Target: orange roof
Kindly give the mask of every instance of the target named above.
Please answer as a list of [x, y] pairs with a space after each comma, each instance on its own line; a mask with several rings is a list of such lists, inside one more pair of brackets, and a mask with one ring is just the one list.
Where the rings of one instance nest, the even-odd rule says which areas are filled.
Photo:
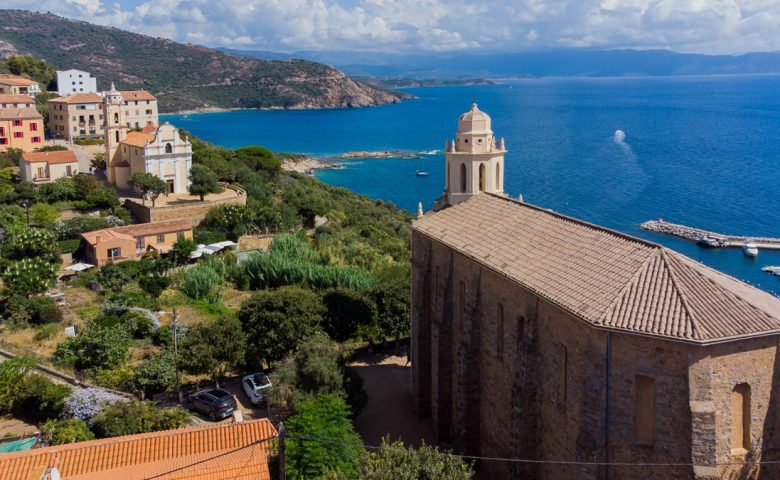
[[597, 327], [699, 343], [706, 343], [780, 332], [780, 301], [766, 293], [696, 262], [676, 252], [656, 244], [527, 204], [491, 194], [480, 194], [454, 206], [426, 215], [412, 224], [414, 230], [450, 247], [497, 272]]
[[92, 231], [83, 233], [81, 236], [94, 246], [97, 242], [97, 237], [100, 237], [102, 241], [110, 239], [119, 238], [134, 240], [137, 237], [192, 230], [192, 224], [190, 220], [172, 220], [161, 222], [135, 224]]
[[103, 480], [107, 479], [138, 480], [153, 478], [161, 480], [234, 480], [270, 480], [268, 457], [272, 438], [276, 437], [277, 431], [268, 418], [231, 424], [220, 424], [97, 440], [4, 454], [0, 456], [0, 479], [39, 479], [47, 467], [57, 467], [63, 480]]
[[34, 105], [35, 101], [32, 97], [26, 95], [10, 94], [0, 94], [0, 104], [27, 104]]
[[35, 108], [27, 107], [21, 108], [0, 108], [0, 120], [27, 119], [38, 119], [42, 120], [43, 117], [38, 112]]
[[58, 164], [77, 163], [78, 159], [73, 151], [65, 150], [63, 151], [29, 152], [23, 153], [21, 157], [22, 160], [28, 163], [33, 163], [44, 162], [50, 164]]
[[143, 148], [144, 147], [154, 140], [155, 136], [148, 133], [142, 132], [134, 131], [128, 133], [125, 139], [120, 143], [131, 146]]
[[133, 90], [131, 91], [121, 91], [119, 92], [125, 101], [148, 100], [157, 100], [152, 94], [147, 91], [143, 90]]
[[17, 75], [9, 74], [0, 74], [0, 84], [7, 85], [24, 86], [28, 86], [33, 85], [39, 83], [29, 79]]
[[143, 126], [142, 132], [145, 133], [150, 134], [155, 133], [158, 127], [156, 125], [152, 124], [149, 124], [144, 127]]
[[49, 100], [49, 103], [64, 103], [68, 104], [85, 103], [102, 103], [104, 98], [96, 93], [87, 92], [89, 93], [78, 93], [66, 96], [59, 97], [55, 98]]

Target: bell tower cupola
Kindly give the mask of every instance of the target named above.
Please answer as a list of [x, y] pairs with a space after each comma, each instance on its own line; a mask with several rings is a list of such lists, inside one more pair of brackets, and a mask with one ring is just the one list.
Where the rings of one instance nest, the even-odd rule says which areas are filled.
[[491, 118], [474, 103], [469, 110], [459, 117], [455, 139], [447, 141], [445, 145], [446, 168], [445, 189], [441, 207], [456, 204], [482, 192], [497, 194], [503, 194], [505, 144], [503, 138], [497, 142], [491, 127]]

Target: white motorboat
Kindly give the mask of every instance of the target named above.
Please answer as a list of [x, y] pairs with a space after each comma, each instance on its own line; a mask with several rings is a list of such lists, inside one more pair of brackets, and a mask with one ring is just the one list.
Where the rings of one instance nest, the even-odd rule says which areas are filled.
[[720, 241], [715, 238], [705, 234], [698, 239], [697, 242], [699, 245], [710, 248], [717, 248], [722, 246]]
[[780, 266], [764, 266], [763, 268], [762, 266], [762, 271], [778, 276], [780, 276]]
[[742, 247], [744, 254], [749, 257], [753, 258], [758, 257], [759, 251], [755, 243], [751, 240], [747, 240]]
[[424, 171], [417, 170], [416, 175], [417, 176], [428, 176], [429, 174], [428, 172]]

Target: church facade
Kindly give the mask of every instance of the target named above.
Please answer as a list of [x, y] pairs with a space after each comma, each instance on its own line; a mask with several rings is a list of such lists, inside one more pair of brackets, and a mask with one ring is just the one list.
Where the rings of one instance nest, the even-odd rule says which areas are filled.
[[124, 99], [122, 92], [117, 91], [112, 83], [111, 90], [104, 95], [103, 107], [105, 147], [108, 181], [120, 189], [129, 189], [129, 178], [136, 172], [150, 173], [164, 180], [168, 186], [168, 194], [186, 194], [190, 183], [189, 175], [192, 164], [192, 146], [189, 139], [180, 137], [178, 129], [167, 122], [159, 126], [147, 125], [139, 131], [135, 130], [131, 131], [125, 118]]
[[[430, 419], [439, 442], [461, 454], [528, 461], [479, 461], [477, 467], [483, 478], [596, 479], [726, 479], [753, 472], [764, 478], [780, 478], [780, 464], [749, 465], [744, 462], [780, 460], [778, 404], [780, 400], [780, 300], [659, 245], [508, 198], [503, 194], [504, 141], [494, 142], [489, 117], [474, 106], [459, 119], [456, 142], [448, 142], [445, 192], [433, 211], [417, 217], [412, 229], [412, 397], [418, 416]], [[475, 139], [486, 151], [472, 151]]]

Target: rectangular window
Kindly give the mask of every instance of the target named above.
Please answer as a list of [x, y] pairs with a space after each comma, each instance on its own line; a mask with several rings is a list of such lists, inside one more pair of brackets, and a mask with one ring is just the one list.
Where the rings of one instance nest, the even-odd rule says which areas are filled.
[[29, 125], [29, 130], [32, 131], [38, 131], [38, 124], [34, 122], [31, 122]]
[[158, 234], [157, 237], [157, 243], [164, 243], [165, 241], [165, 234]]
[[152, 110], [151, 109], [147, 109], [146, 112], [147, 115], [151, 115], [152, 114]]
[[561, 343], [559, 355], [560, 367], [559, 392], [559, 398], [561, 402], [566, 402], [567, 398], [568, 369], [568, 354], [567, 347]]
[[14, 138], [24, 138], [24, 133], [22, 132], [14, 132]]
[[32, 143], [39, 143], [41, 142], [41, 138], [39, 137], [32, 137]]
[[636, 386], [636, 406], [635, 429], [635, 439], [638, 444], [652, 446], [654, 442], [655, 398], [656, 387], [654, 378], [642, 375], [637, 375], [635, 380]]
[[8, 141], [8, 139], [6, 138], [0, 138], [0, 145], [7, 145]]
[[497, 307], [497, 317], [496, 340], [496, 350], [497, 356], [499, 360], [503, 361], [504, 349], [504, 306], [499, 303]]
[[465, 322], [465, 282], [460, 280], [459, 287], [459, 320], [462, 327]]
[[145, 237], [141, 236], [138, 236], [136, 240], [136, 246], [137, 250], [143, 250], [145, 247]]
[[44, 167], [38, 167], [37, 170], [37, 178], [45, 178], [45, 171]]
[[0, 136], [5, 136], [5, 129], [4, 127], [0, 127]]
[[13, 120], [13, 126], [23, 126], [23, 120], [18, 119], [14, 119], [16, 120]]
[[72, 166], [70, 165], [66, 165], [66, 176], [70, 177], [71, 175], [72, 177]]
[[114, 247], [116, 248], [111, 248], [107, 249], [107, 254], [108, 258], [112, 260], [115, 259], [119, 258], [121, 255], [121, 248], [119, 247]]

